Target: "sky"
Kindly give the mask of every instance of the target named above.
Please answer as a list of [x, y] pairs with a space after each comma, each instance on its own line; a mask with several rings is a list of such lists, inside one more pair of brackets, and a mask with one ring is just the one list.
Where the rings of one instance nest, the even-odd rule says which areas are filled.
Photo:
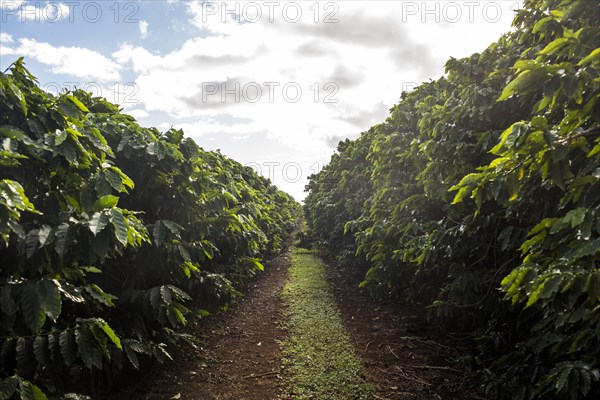
[[522, 4], [514, 0], [480, 1], [218, 1], [168, 0], [125, 1], [42, 1], [0, 0], [0, 67], [3, 72], [18, 57], [24, 56], [26, 64], [45, 90], [55, 94], [70, 88], [83, 88], [118, 104], [144, 126], [154, 126], [164, 132], [172, 127], [183, 130], [206, 150], [217, 150], [268, 177], [281, 189], [302, 201], [308, 176], [318, 171], [327, 163], [340, 140], [357, 137], [371, 126], [384, 121], [403, 91], [409, 91], [420, 83], [443, 75], [446, 61], [480, 52], [510, 29], [514, 13]]

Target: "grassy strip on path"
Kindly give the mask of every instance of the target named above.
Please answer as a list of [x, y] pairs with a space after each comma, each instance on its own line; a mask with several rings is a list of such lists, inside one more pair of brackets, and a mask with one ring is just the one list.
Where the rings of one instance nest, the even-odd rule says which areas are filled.
[[284, 364], [289, 372], [290, 386], [289, 394], [293, 399], [344, 400], [371, 399], [376, 389], [366, 380], [362, 366], [354, 351], [353, 346], [345, 329], [335, 300], [329, 291], [324, 265], [314, 252], [295, 248], [292, 252], [291, 265], [289, 272], [289, 280], [283, 290], [283, 302], [287, 306], [289, 335], [284, 346]]

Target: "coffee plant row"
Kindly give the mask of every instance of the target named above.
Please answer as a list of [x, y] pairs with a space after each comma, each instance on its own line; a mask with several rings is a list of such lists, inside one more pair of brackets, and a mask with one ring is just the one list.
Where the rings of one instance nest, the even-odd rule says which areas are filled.
[[261, 259], [277, 252], [295, 225], [300, 205], [252, 170], [216, 152], [206, 152], [180, 130], [171, 129], [163, 134], [155, 129], [142, 127], [130, 116], [121, 113], [117, 106], [80, 90], [55, 96], [41, 90], [21, 59], [0, 75], [0, 265], [0, 399], [56, 399], [71, 391], [77, 376], [96, 390], [108, 387], [123, 372], [154, 359], [161, 361], [170, 358], [169, 346], [195, 339], [182, 331], [188, 322], [221, 307], [238, 294], [236, 285], [262, 268]]
[[366, 263], [371, 266], [362, 284], [377, 296], [395, 296], [407, 301], [429, 304], [430, 317], [452, 330], [475, 338], [478, 349], [469, 360], [485, 392], [497, 399], [600, 399], [600, 2], [585, 0], [528, 0], [514, 18], [514, 29], [482, 52], [463, 59], [449, 59], [444, 76], [404, 94], [385, 122], [373, 127], [355, 140], [342, 141], [324, 170], [310, 178], [305, 213], [312, 239], [331, 250], [347, 264]]

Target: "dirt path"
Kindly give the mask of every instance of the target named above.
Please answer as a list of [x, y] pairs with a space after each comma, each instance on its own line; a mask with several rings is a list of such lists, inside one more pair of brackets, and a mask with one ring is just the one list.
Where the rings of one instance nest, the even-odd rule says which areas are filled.
[[[285, 307], [282, 301], [282, 291], [285, 286], [288, 293], [291, 281], [288, 274], [291, 261], [291, 248], [266, 265], [265, 271], [256, 278], [245, 291], [245, 296], [229, 311], [203, 320], [195, 332], [203, 344], [199, 349], [183, 348], [174, 355], [175, 361], [155, 368], [153, 372], [134, 388], [135, 395], [112, 397], [121, 399], [152, 400], [174, 399], [189, 400], [267, 400], [298, 398], [322, 399], [299, 393], [287, 394], [303, 385], [311, 391], [321, 379], [312, 379], [306, 384], [292, 383], [295, 369], [288, 356], [295, 352], [306, 358], [308, 353], [302, 346], [304, 333], [314, 328], [300, 330], [301, 334], [294, 335], [294, 323], [290, 332], [285, 328], [293, 319], [289, 313], [294, 307]], [[449, 400], [482, 399], [469, 385], [466, 371], [456, 368], [453, 362], [463, 349], [462, 344], [437, 331], [425, 321], [425, 309], [370, 299], [365, 291], [356, 287], [366, 272], [355, 268], [341, 269], [329, 260], [325, 275], [319, 275], [321, 281], [325, 276], [333, 299], [333, 308], [327, 315], [338, 314], [341, 318], [339, 326], [349, 338], [350, 352], [354, 351], [362, 363], [367, 377], [377, 388], [377, 393], [369, 396], [374, 399]], [[287, 369], [282, 365], [283, 354], [287, 351]], [[298, 336], [295, 351], [289, 339]], [[316, 282], [307, 282], [306, 288], [322, 285]], [[294, 301], [300, 301], [299, 311], [305, 308], [301, 296]], [[292, 352], [281, 347], [287, 342]], [[320, 329], [318, 323], [313, 323], [316, 330]], [[305, 362], [298, 358], [300, 367]], [[319, 358], [309, 354], [313, 361]], [[312, 348], [307, 341], [306, 349]]]
[[182, 400], [264, 400], [280, 398], [282, 390], [280, 342], [285, 338], [285, 332], [282, 324], [283, 318], [283, 306], [280, 299], [280, 295], [287, 278], [290, 259], [289, 251], [284, 251], [280, 256], [269, 262], [265, 269], [245, 291], [244, 297], [226, 313], [209, 317], [199, 326], [197, 334], [203, 345], [197, 349], [184, 349], [174, 356], [175, 361], [167, 364], [162, 368], [158, 366], [139, 388], [134, 398], [138, 400], [159, 400], [170, 399], [173, 395]]
[[362, 360], [370, 380], [379, 388], [378, 399], [434, 400], [451, 400], [484, 399], [470, 384], [466, 369], [457, 367], [453, 361], [467, 350], [465, 344], [444, 334], [426, 321], [426, 311], [424, 307], [400, 305], [396, 302], [372, 300], [365, 289], [358, 288], [358, 284], [363, 280], [366, 270], [359, 268], [340, 268], [335, 261], [328, 260], [328, 280], [341, 312], [344, 323], [354, 342], [355, 351]]
[[376, 389], [367, 379], [360, 359], [356, 356], [352, 342], [344, 325], [338, 307], [327, 282], [326, 267], [315, 251], [300, 249], [293, 249], [291, 266], [289, 270], [289, 278], [282, 295], [286, 308], [288, 335], [284, 347], [285, 365], [289, 367], [286, 372], [290, 397], [296, 400], [372, 400]]

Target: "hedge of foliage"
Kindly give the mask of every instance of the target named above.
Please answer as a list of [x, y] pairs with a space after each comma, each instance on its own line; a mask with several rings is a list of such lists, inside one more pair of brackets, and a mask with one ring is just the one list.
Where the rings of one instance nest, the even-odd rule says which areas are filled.
[[39, 89], [34, 78], [19, 59], [6, 73], [0, 74], [0, 135], [3, 143], [0, 152], [0, 350], [0, 398], [43, 399], [62, 395], [71, 389], [70, 375], [79, 368], [92, 386], [107, 386], [124, 368], [138, 368], [144, 360], [169, 358], [168, 345], [194, 339], [181, 331], [189, 320], [206, 315], [238, 294], [236, 285], [262, 268], [261, 257], [278, 252], [284, 239], [293, 229], [300, 205], [250, 169], [216, 152], [205, 152], [179, 130], [160, 131], [141, 127], [132, 117], [121, 113], [117, 106], [80, 90], [55, 97]]
[[312, 237], [346, 260], [372, 265], [363, 283], [376, 295], [390, 295], [430, 304], [431, 316], [456, 331], [471, 332], [480, 347], [472, 361], [485, 391], [500, 399], [598, 399], [600, 372], [600, 18], [600, 4], [596, 1], [528, 0], [513, 22], [515, 29], [479, 54], [447, 61], [445, 76], [404, 94], [387, 119], [354, 141], [341, 142], [331, 161], [320, 174], [310, 177], [305, 213]]

